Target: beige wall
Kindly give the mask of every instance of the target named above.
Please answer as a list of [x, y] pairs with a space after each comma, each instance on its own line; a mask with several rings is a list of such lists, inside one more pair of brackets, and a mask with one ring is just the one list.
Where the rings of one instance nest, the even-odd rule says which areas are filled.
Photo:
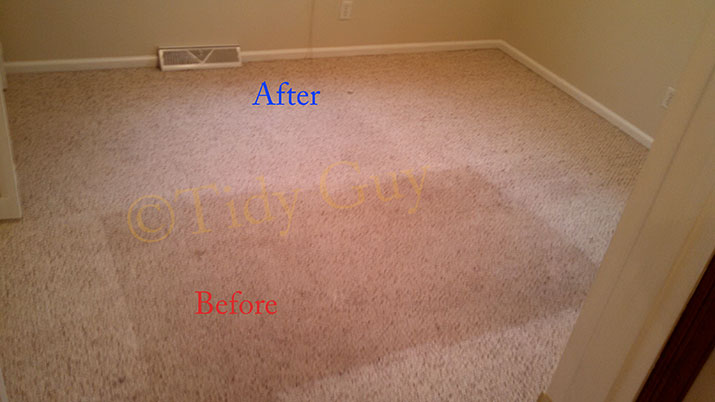
[[508, 3], [506, 35], [505, 40], [653, 137], [666, 111], [660, 104], [668, 86], [674, 87], [683, 70], [710, 9], [715, 5], [715, 0], [599, 0], [595, 1], [550, 0], [546, 1], [512, 1]]
[[503, 25], [502, 17], [504, 6], [504, 0], [354, 0], [353, 20], [347, 21], [338, 20], [338, 0], [316, 0], [314, 33], [315, 32], [314, 46], [336, 46], [462, 40], [500, 39], [499, 30]]
[[157, 46], [238, 43], [246, 50], [258, 50], [309, 47], [312, 22], [313, 46], [330, 46], [459, 40], [494, 39], [502, 2], [498, 0], [354, 0], [353, 20], [338, 21], [339, 0], [316, 0], [311, 19], [311, 0], [80, 0], [67, 1], [46, 0], [1, 0], [0, 5], [0, 38], [5, 46], [6, 60], [11, 61], [151, 55]]
[[1, 0], [0, 5], [0, 39], [4, 44], [7, 61], [130, 56], [140, 56], [154, 54], [157, 45], [193, 45], [212, 43], [239, 43], [253, 49], [304, 47], [308, 40], [309, 0], [76, 0], [68, 1], [46, 0]]

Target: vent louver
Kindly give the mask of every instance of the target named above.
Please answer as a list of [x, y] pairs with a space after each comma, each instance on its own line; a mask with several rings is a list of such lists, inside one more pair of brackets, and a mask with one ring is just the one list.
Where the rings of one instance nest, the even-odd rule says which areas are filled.
[[187, 47], [158, 48], [160, 67], [162, 71], [168, 71], [198, 69], [237, 67], [241, 66], [240, 47], [236, 45], [228, 46]]

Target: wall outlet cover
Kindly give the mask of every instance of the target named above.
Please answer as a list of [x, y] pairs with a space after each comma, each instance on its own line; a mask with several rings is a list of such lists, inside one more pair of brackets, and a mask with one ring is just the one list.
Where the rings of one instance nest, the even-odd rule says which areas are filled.
[[661, 107], [668, 109], [672, 100], [675, 95], [676, 91], [673, 87], [668, 87], [661, 103]]

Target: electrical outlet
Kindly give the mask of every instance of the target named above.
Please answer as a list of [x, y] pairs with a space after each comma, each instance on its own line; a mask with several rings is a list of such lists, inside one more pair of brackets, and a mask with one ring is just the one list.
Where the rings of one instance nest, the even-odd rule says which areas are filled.
[[667, 109], [669, 107], [672, 100], [675, 95], [676, 91], [674, 88], [670, 87], [666, 88], [666, 92], [662, 101], [661, 104], [662, 107]]
[[352, 0], [341, 0], [340, 6], [340, 10], [339, 19], [342, 20], [348, 20], [352, 18], [352, 14], [353, 2]]

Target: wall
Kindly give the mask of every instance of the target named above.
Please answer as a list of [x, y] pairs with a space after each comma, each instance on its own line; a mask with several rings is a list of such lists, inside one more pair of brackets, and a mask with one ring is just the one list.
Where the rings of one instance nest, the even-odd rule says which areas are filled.
[[709, 10], [715, 5], [715, 0], [654, 0], [650, 1], [628, 0], [602, 0], [594, 1], [549, 0], [536, 2], [512, 1], [507, 4], [505, 39], [509, 43], [632, 123], [653, 137], [666, 111], [659, 105], [668, 86], [675, 86], [703, 26]]
[[45, 0], [3, 0], [0, 4], [0, 37], [5, 47], [6, 61], [16, 61], [102, 57], [139, 56], [154, 54], [158, 45], [188, 45], [230, 43], [239, 43], [253, 49], [303, 47], [307, 42], [310, 7], [308, 0], [122, 0], [79, 0], [67, 1]]
[[500, 30], [503, 25], [502, 17], [505, 1], [498, 0], [354, 0], [353, 18], [349, 21], [341, 21], [337, 19], [339, 13], [338, 0], [316, 0], [314, 35], [314, 46], [341, 46], [375, 44], [464, 40], [501, 39]]
[[238, 43], [246, 50], [259, 50], [309, 47], [311, 42], [311, 20], [314, 46], [338, 46], [433, 41], [495, 39], [502, 1], [494, 0], [354, 0], [353, 20], [338, 21], [339, 0], [313, 0], [297, 0], [77, 0], [60, 2], [55, 0], [3, 0], [0, 4], [0, 38], [5, 45], [6, 61], [12, 61], [152, 55], [157, 46]]

